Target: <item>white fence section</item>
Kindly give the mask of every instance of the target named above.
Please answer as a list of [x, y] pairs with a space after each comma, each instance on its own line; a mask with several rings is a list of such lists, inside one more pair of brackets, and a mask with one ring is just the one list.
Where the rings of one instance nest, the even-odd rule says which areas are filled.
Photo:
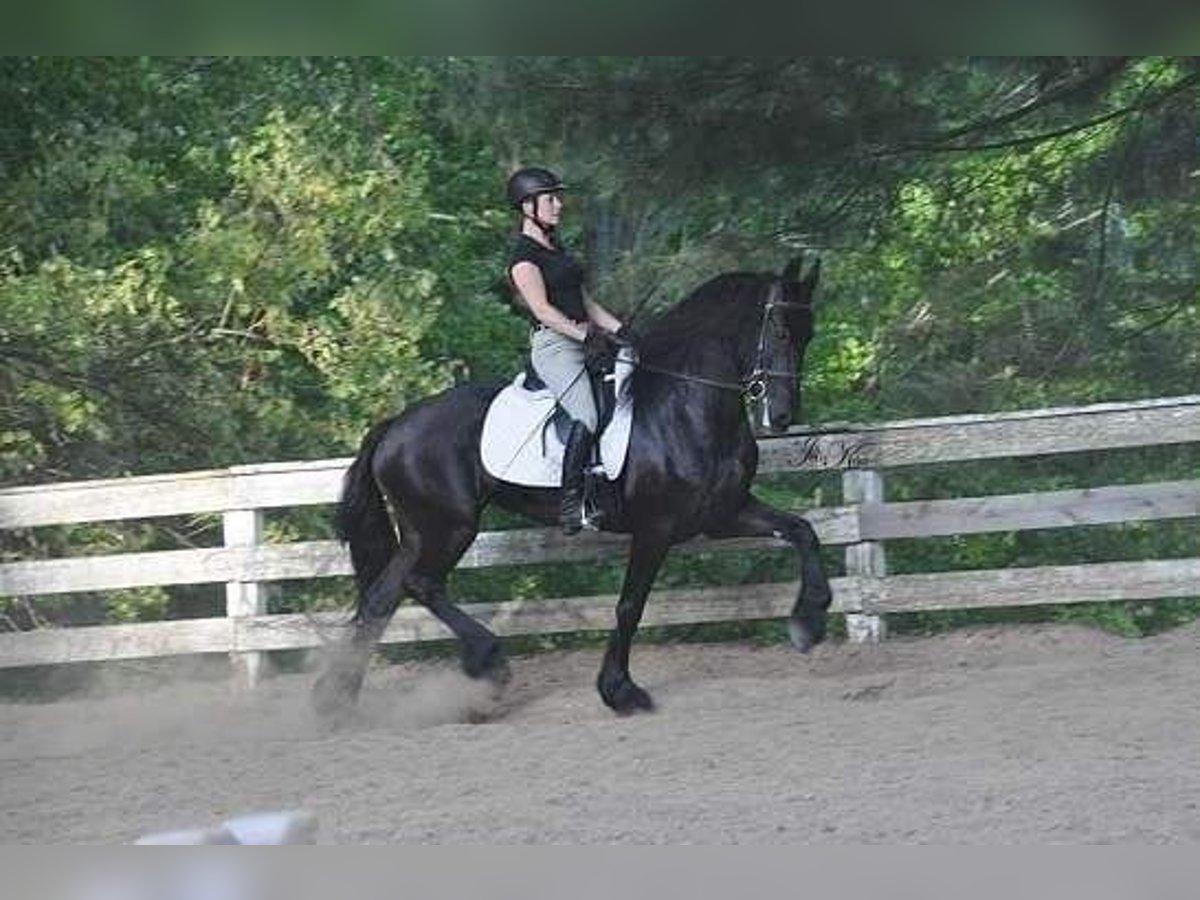
[[[900, 503], [884, 501], [884, 470], [898, 466], [1200, 442], [1200, 395], [1147, 401], [847, 426], [817, 431], [802, 428], [761, 441], [760, 472], [843, 470], [843, 504], [805, 512], [825, 544], [846, 546], [846, 577], [834, 579], [835, 611], [846, 613], [853, 634], [876, 634], [879, 614], [901, 611], [1200, 596], [1200, 558], [888, 576], [883, 542], [892, 539], [1200, 517], [1200, 480]], [[177, 584], [226, 583], [226, 617], [0, 633], [0, 667], [213, 652], [233, 652], [246, 678], [255, 678], [263, 651], [313, 647], [337, 633], [345, 616], [265, 615], [262, 584], [276, 580], [348, 575], [349, 557], [334, 541], [262, 544], [262, 510], [335, 502], [348, 458], [247, 466], [168, 475], [0, 489], [0, 530], [214, 512], [224, 516], [224, 547], [0, 563], [0, 596], [29, 596]], [[796, 594], [795, 582], [653, 592], [643, 623], [653, 625], [773, 618], [786, 614]], [[481, 532], [460, 565], [465, 567], [611, 559], [623, 554], [627, 539], [607, 534], [563, 537], [554, 529]], [[610, 628], [616, 596], [473, 604], [469, 609], [502, 635]], [[403, 607], [395, 617], [383, 640], [399, 642], [445, 638], [449, 633], [421, 608]], [[678, 551], [786, 546], [777, 540], [692, 541]]]

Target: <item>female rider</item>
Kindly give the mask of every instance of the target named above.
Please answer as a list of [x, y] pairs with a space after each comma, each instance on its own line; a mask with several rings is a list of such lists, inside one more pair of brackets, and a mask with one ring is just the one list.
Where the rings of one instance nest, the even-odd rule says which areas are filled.
[[540, 167], [525, 167], [514, 173], [507, 182], [507, 200], [521, 213], [520, 230], [508, 260], [508, 277], [532, 319], [531, 342], [531, 365], [573, 420], [563, 457], [560, 520], [566, 534], [576, 533], [585, 525], [584, 492], [585, 469], [591, 461], [598, 413], [585, 366], [585, 344], [594, 345], [616, 335], [626, 340], [620, 320], [584, 294], [584, 272], [578, 261], [561, 246], [556, 234], [562, 211], [564, 185], [555, 173]]

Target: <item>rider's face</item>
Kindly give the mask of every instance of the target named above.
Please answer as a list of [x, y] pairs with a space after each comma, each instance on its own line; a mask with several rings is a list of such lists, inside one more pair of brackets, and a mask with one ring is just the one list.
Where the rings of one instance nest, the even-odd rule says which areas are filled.
[[534, 212], [537, 219], [550, 225], [556, 225], [560, 220], [563, 203], [561, 191], [538, 194], [533, 200]]

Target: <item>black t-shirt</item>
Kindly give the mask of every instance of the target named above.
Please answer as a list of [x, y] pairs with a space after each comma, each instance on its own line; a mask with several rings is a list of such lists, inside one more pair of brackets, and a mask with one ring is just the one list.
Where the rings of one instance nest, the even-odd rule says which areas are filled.
[[[541, 272], [546, 288], [548, 300], [555, 308], [574, 321], [586, 321], [588, 317], [583, 302], [584, 271], [581, 265], [571, 254], [561, 249], [556, 250], [547, 248], [525, 234], [520, 234], [514, 244], [509, 259], [507, 270], [511, 282], [511, 271], [516, 264], [525, 261], [533, 263]], [[523, 302], [518, 302], [519, 308], [533, 319]]]

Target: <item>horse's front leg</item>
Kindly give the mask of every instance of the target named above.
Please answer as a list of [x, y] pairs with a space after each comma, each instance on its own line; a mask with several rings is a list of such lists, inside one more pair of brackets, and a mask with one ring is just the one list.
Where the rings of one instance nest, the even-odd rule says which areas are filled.
[[748, 501], [729, 524], [707, 532], [712, 537], [758, 537], [775, 536], [787, 541], [795, 547], [799, 553], [801, 582], [799, 593], [788, 620], [789, 632], [793, 645], [802, 652], [806, 652], [825, 638], [827, 626], [827, 610], [833, 597], [820, 558], [820, 542], [811, 524], [801, 517], [772, 507], [751, 496]]
[[632, 541], [627, 569], [616, 611], [617, 625], [610, 637], [601, 669], [597, 678], [597, 688], [605, 704], [618, 713], [624, 714], [654, 708], [649, 694], [634, 682], [629, 671], [629, 660], [631, 644], [638, 627], [650, 589], [670, 546], [670, 539], [664, 535], [635, 533]]

